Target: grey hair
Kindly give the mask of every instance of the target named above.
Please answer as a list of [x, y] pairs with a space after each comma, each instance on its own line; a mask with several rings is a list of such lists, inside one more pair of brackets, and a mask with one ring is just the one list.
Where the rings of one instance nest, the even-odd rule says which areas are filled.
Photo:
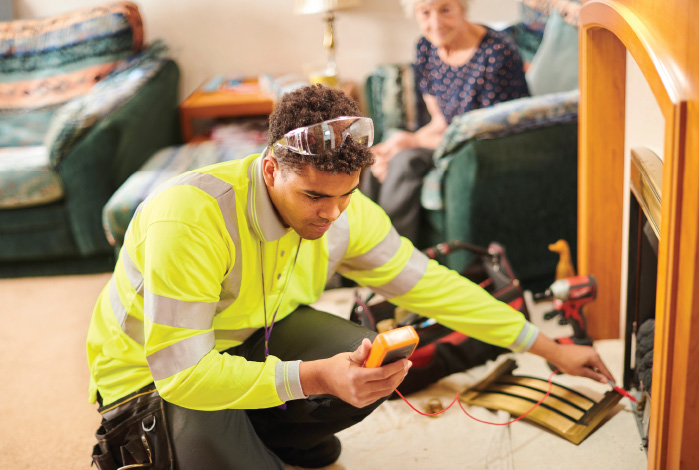
[[[406, 15], [406, 17], [410, 18], [414, 18], [414, 8], [415, 4], [419, 2], [424, 2], [429, 3], [435, 0], [400, 0], [402, 6]], [[464, 14], [467, 14], [469, 5], [471, 0], [457, 0], [464, 10]]]

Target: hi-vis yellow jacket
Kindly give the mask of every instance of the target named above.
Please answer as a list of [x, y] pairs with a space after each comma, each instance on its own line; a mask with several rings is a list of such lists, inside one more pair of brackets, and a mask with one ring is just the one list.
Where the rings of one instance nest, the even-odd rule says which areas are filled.
[[[299, 306], [316, 302], [334, 271], [371, 288], [397, 305], [436, 319], [440, 323], [479, 339], [517, 351], [527, 350], [534, 342], [539, 331], [517, 311], [491, 297], [478, 286], [429, 259], [396, 233], [384, 211], [360, 193], [354, 194], [347, 209], [320, 239], [300, 241], [298, 234], [283, 227], [270, 201], [261, 172], [261, 157], [254, 155], [242, 160], [221, 163], [181, 175], [158, 188], [139, 207], [127, 231], [114, 274], [98, 299], [88, 332], [87, 349], [90, 372], [90, 399], [94, 402], [98, 390], [106, 406], [154, 381], [163, 399], [180, 406], [202, 410], [262, 408], [276, 406], [290, 399], [305, 398], [299, 382], [298, 361], [284, 362], [270, 355], [265, 362], [254, 362], [222, 352], [241, 343], [256, 330], [264, 326], [263, 277], [268, 316], [279, 306], [277, 321], [292, 313]], [[293, 273], [289, 278], [297, 248], [300, 252]]]

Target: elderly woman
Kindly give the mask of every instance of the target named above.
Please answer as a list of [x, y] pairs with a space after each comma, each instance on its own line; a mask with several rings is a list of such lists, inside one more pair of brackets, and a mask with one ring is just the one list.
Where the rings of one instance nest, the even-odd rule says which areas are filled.
[[399, 131], [385, 141], [373, 147], [376, 163], [365, 177], [362, 190], [385, 209], [399, 233], [416, 243], [421, 214], [419, 194], [423, 176], [433, 166], [432, 155], [452, 119], [460, 114], [500, 102], [529, 95], [521, 60], [516, 48], [505, 34], [467, 20], [468, 0], [401, 0], [407, 11], [415, 16], [423, 36], [418, 42], [414, 66], [417, 83], [431, 118], [430, 122], [414, 132]]

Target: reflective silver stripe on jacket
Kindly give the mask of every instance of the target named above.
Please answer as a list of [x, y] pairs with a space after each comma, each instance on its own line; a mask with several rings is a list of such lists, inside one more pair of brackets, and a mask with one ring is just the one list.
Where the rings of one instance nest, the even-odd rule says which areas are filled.
[[132, 287], [137, 293], [138, 295], [143, 296], [143, 286], [144, 280], [141, 272], [137, 269], [130, 256], [127, 249], [122, 248], [120, 255], [122, 264], [127, 278]]
[[[179, 185], [191, 185], [200, 189], [216, 200], [222, 215], [227, 231], [234, 244], [236, 256], [234, 265], [222, 283], [220, 300], [217, 304], [213, 304], [179, 301], [151, 294], [144, 296], [143, 276], [124, 247], [121, 251], [121, 258], [125, 273], [133, 289], [144, 298], [144, 311], [154, 323], [184, 328], [199, 329], [210, 329], [213, 316], [232, 304], [239, 295], [242, 276], [242, 266], [239, 229], [237, 219], [235, 192], [230, 184], [210, 174], [194, 172], [182, 175], [160, 186], [155, 192], [151, 193], [135, 212], [140, 213], [145, 205], [158, 194], [171, 187]], [[110, 303], [120, 326], [126, 334], [141, 344], [144, 343], [143, 323], [127, 314], [127, 310], [118, 297], [114, 280], [110, 289]]]
[[145, 339], [144, 326], [142, 321], [130, 315], [126, 315], [125, 323], [122, 329], [127, 335], [141, 345], [145, 345]]
[[523, 352], [529, 350], [533, 345], [537, 338], [539, 333], [539, 329], [531, 323], [526, 322], [520, 333], [516, 339], [509, 348], [510, 349], [516, 352]]
[[120, 327], [124, 333], [138, 343], [142, 345], [144, 344], [144, 330], [142, 321], [128, 314], [126, 308], [123, 304], [119, 296], [114, 274], [111, 276], [110, 282], [109, 295], [110, 305], [117, 321]]
[[216, 200], [223, 217], [226, 228], [237, 250], [239, 249], [240, 239], [236, 215], [236, 208], [235, 193], [231, 184], [220, 179], [210, 174], [205, 173], [191, 172], [182, 175], [167, 182], [160, 186], [141, 203], [137, 209], [136, 214], [140, 213], [147, 204], [155, 197], [167, 189], [180, 185], [186, 185], [193, 186], [205, 192], [211, 197]]
[[405, 294], [411, 290], [419, 281], [423, 276], [426, 271], [429, 258], [417, 249], [413, 249], [413, 253], [407, 263], [398, 275], [388, 283], [378, 287], [372, 287], [372, 290], [387, 299]]
[[277, 391], [280, 399], [284, 402], [291, 400], [298, 399], [307, 398], [302, 389], [299, 374], [299, 367], [301, 360], [287, 362], [279, 361], [275, 366], [275, 382]]
[[346, 212], [343, 212], [331, 225], [326, 235], [328, 246], [328, 265], [327, 282], [336, 271], [346, 252], [349, 246], [350, 237], [349, 228], [349, 220]]
[[344, 259], [340, 268], [340, 272], [344, 272], [354, 270], [370, 270], [382, 266], [392, 259], [400, 249], [401, 239], [395, 228], [391, 227], [391, 229], [383, 240], [366, 253], [352, 258]]
[[110, 305], [115, 316], [117, 322], [121, 329], [125, 331], [125, 324], [127, 315], [127, 311], [120, 298], [118, 292], [115, 275], [113, 274], [111, 277], [110, 282], [109, 295]]
[[183, 301], [154, 294], [146, 290], [144, 301], [144, 311], [153, 323], [180, 328], [205, 330], [211, 328], [213, 318], [215, 313], [216, 303], [196, 302]]
[[206, 354], [214, 348], [215, 342], [213, 330], [205, 333], [184, 339], [152, 354], [146, 357], [152, 375], [154, 380], [161, 380], [170, 377], [175, 374], [196, 365]]

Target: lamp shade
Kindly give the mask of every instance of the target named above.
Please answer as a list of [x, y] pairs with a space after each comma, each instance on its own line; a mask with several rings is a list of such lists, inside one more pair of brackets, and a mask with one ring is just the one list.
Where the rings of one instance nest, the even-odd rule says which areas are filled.
[[355, 7], [361, 4], [361, 0], [295, 0], [294, 14], [310, 14], [321, 13]]

